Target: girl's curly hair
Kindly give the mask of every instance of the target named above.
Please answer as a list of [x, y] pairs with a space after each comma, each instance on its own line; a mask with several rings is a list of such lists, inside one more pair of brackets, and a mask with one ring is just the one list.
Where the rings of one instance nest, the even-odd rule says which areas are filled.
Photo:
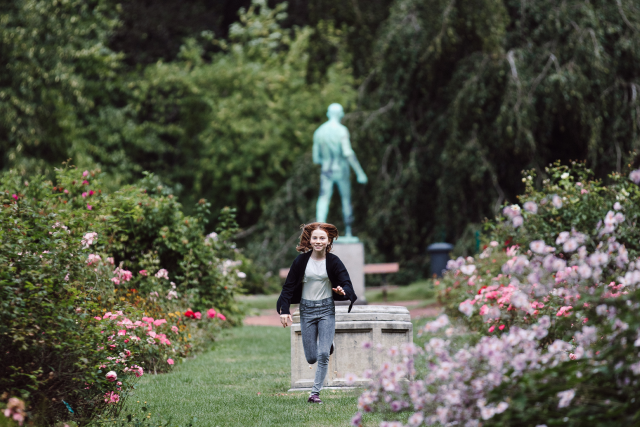
[[327, 247], [327, 252], [331, 251], [333, 243], [338, 237], [338, 229], [334, 225], [326, 223], [316, 222], [308, 224], [303, 224], [299, 227], [303, 230], [300, 236], [299, 243], [296, 249], [299, 253], [304, 253], [312, 249], [310, 241], [312, 232], [315, 230], [322, 230], [326, 232], [329, 240]]

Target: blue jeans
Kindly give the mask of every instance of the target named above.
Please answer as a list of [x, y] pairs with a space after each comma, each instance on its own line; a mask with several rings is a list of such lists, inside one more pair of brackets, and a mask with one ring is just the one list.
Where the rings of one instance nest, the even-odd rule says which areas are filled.
[[311, 394], [319, 394], [328, 370], [328, 363], [330, 354], [330, 348], [334, 339], [335, 331], [335, 305], [332, 297], [321, 300], [313, 301], [302, 299], [300, 305], [300, 320], [302, 340], [305, 355], [306, 359], [309, 364], [318, 363], [314, 383]]

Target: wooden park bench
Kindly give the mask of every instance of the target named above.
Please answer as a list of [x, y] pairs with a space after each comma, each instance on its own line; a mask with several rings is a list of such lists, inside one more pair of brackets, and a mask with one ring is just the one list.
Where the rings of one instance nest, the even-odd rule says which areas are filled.
[[[377, 263], [373, 264], [365, 264], [364, 269], [364, 274], [384, 274], [395, 273], [399, 271], [399, 263]], [[283, 268], [279, 270], [279, 277], [283, 279], [287, 277], [290, 268]]]

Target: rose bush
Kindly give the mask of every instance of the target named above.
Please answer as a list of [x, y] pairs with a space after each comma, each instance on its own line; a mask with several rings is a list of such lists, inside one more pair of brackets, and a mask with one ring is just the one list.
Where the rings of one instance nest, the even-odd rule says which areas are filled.
[[[385, 425], [536, 426], [634, 425], [640, 415], [640, 410], [635, 401], [640, 379], [640, 320], [636, 314], [640, 304], [640, 262], [634, 228], [640, 209], [640, 190], [634, 181], [639, 172], [631, 172], [629, 181], [615, 174], [609, 186], [580, 177], [580, 186], [572, 178], [574, 171], [557, 166], [549, 170], [551, 179], [539, 193], [531, 186], [521, 199], [522, 205], [505, 206], [503, 217], [489, 227], [493, 237], [478, 256], [451, 261], [444, 277], [435, 283], [447, 313], [422, 328], [427, 341], [424, 348], [409, 345], [372, 377], [372, 384], [359, 399], [359, 411], [352, 423], [358, 426], [362, 421], [362, 412], [381, 411], [389, 421]], [[456, 339], [461, 328], [467, 331], [465, 340]], [[404, 382], [399, 379], [407, 376], [412, 380]]]
[[[237, 322], [241, 314], [234, 303], [234, 294], [240, 286], [240, 279], [224, 265], [224, 260], [235, 252], [230, 237], [234, 230], [233, 211], [225, 212], [218, 233], [222, 238], [212, 243], [204, 234], [206, 202], [202, 200], [196, 210], [201, 213], [191, 218], [182, 214], [180, 205], [158, 188], [150, 189], [151, 176], [138, 186], [127, 187], [111, 194], [101, 191], [100, 171], [58, 170], [55, 184], [39, 176], [24, 178], [13, 171], [0, 177], [0, 393], [4, 400], [18, 396], [26, 401], [25, 415], [31, 422], [42, 425], [71, 420], [83, 424], [101, 414], [117, 414], [138, 377], [148, 372], [162, 372], [170, 369], [172, 364], [202, 347], [223, 325]], [[195, 316], [199, 310], [210, 310], [214, 316]], [[194, 316], [185, 316], [185, 310], [191, 306]]]

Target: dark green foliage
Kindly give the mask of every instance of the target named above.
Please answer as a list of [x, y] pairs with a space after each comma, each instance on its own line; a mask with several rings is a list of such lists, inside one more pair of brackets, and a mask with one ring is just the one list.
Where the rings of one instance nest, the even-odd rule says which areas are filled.
[[221, 38], [226, 37], [230, 24], [237, 21], [238, 10], [242, 7], [248, 8], [251, 4], [251, 0], [218, 0], [214, 1], [198, 0], [165, 0], [159, 1], [132, 0], [122, 3], [121, 24], [110, 37], [109, 46], [114, 50], [125, 54], [125, 62], [132, 66], [152, 64], [159, 60], [166, 61], [175, 60], [185, 39], [199, 36], [203, 31], [210, 32]]
[[74, 1], [50, 1], [20, 0], [1, 3], [0, 8], [0, 150], [0, 169], [15, 167], [24, 171], [51, 172], [50, 164], [58, 165], [70, 156], [84, 153], [85, 136], [83, 130], [83, 118], [94, 112], [105, 83], [114, 78], [119, 56], [104, 46], [108, 33], [116, 26], [119, 7], [107, 0]]
[[389, 260], [421, 260], [425, 246], [443, 235], [452, 242], [462, 235], [469, 223], [480, 223], [484, 217], [492, 217], [504, 200], [514, 200], [521, 188], [520, 171], [535, 168], [540, 180], [547, 177], [543, 167], [554, 160], [586, 159], [598, 178], [613, 170], [620, 171], [631, 149], [638, 147], [640, 54], [640, 8], [632, 1], [561, 2], [545, 1], [528, 2], [491, 0], [429, 1], [398, 0], [393, 6], [391, 15], [377, 40], [375, 65], [369, 80], [362, 84], [361, 113], [351, 115], [347, 121], [370, 179], [367, 191], [357, 192], [356, 209], [368, 235]]

